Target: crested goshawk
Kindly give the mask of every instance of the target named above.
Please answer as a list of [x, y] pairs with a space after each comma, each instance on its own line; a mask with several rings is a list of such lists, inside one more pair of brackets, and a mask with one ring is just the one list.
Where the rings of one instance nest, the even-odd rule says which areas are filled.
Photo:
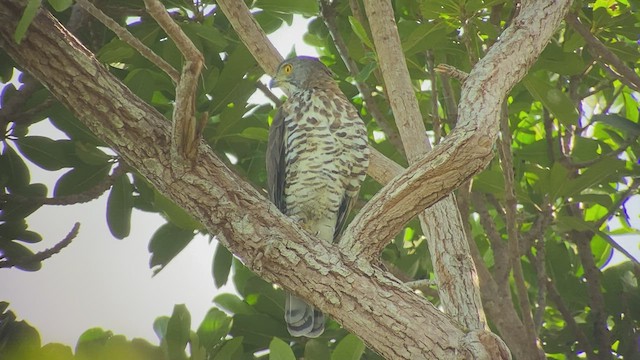
[[[289, 96], [277, 113], [270, 128], [266, 162], [268, 178], [268, 190], [271, 201], [285, 214], [301, 225], [306, 231], [327, 242], [334, 242], [338, 239], [357, 196], [368, 166], [369, 154], [366, 128], [357, 111], [341, 91], [332, 76], [332, 72], [316, 58], [300, 56], [286, 60], [280, 64], [270, 86], [282, 88]], [[318, 337], [324, 330], [324, 316], [322, 312], [292, 294], [286, 294], [285, 317], [290, 334], [295, 336]]]

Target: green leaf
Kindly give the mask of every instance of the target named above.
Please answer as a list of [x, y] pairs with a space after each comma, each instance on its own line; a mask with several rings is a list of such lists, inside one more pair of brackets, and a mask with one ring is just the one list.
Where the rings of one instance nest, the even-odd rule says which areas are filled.
[[154, 270], [154, 275], [160, 272], [180, 251], [184, 249], [189, 242], [193, 239], [195, 233], [191, 230], [184, 230], [170, 223], [167, 223], [163, 225], [153, 234], [149, 244], [149, 251], [151, 252], [150, 267], [152, 268], [159, 267]]
[[153, 324], [153, 328], [155, 333], [159, 340], [164, 341], [165, 337], [166, 337], [167, 329], [170, 318], [171, 317], [165, 316], [160, 316], [155, 319]]
[[232, 319], [224, 312], [216, 308], [211, 308], [205, 316], [197, 331], [198, 336], [202, 345], [208, 350], [212, 350], [216, 346], [221, 343], [228, 333], [231, 327]]
[[309, 339], [305, 345], [304, 358], [306, 360], [331, 360], [331, 353], [329, 348], [328, 348], [326, 343], [316, 339]]
[[2, 169], [2, 173], [7, 174], [6, 184], [13, 193], [16, 190], [26, 186], [30, 183], [30, 172], [23, 160], [15, 151], [14, 149], [5, 142], [3, 152], [0, 158], [0, 169]]
[[[0, 212], [0, 220], [5, 221], [16, 219], [23, 219], [34, 212], [42, 206], [42, 203], [38, 201], [20, 201], [11, 198], [3, 204], [3, 207]], [[36, 183], [37, 184], [30, 184], [20, 189], [16, 193], [26, 197], [30, 197], [39, 198], [46, 197], [47, 193], [47, 189], [45, 185]]]
[[579, 194], [586, 189], [591, 188], [606, 181], [609, 177], [614, 177], [625, 168], [625, 162], [617, 159], [605, 159], [587, 168], [584, 172], [574, 179], [568, 180], [562, 188], [562, 193], [558, 193], [561, 195], [570, 196]]
[[252, 127], [248, 127], [243, 130], [240, 134], [241, 137], [248, 139], [256, 140], [266, 142], [268, 138], [268, 130], [264, 128]]
[[297, 360], [290, 346], [282, 340], [276, 337], [274, 337], [270, 343], [269, 348], [269, 360]]
[[156, 88], [155, 79], [155, 73], [150, 70], [142, 68], [144, 69], [135, 69], [128, 73], [123, 81], [131, 91], [146, 102], [150, 102], [153, 94]]
[[131, 222], [131, 217], [133, 205], [133, 187], [127, 175], [123, 174], [117, 178], [112, 187], [107, 202], [107, 223], [110, 231], [113, 236], [118, 239], [123, 239], [130, 234]]
[[235, 337], [235, 338], [228, 340], [216, 354], [213, 360], [241, 360], [244, 353], [243, 344], [243, 337]]
[[260, 8], [266, 11], [279, 12], [289, 14], [289, 13], [300, 14], [307, 17], [317, 16], [319, 11], [317, 1], [313, 0], [258, 0], [254, 2], [254, 7]]
[[423, 41], [428, 39], [433, 44], [437, 38], [433, 36], [437, 32], [442, 32], [446, 25], [444, 22], [429, 22], [417, 26], [402, 43], [403, 52], [406, 54], [410, 54], [421, 51], [433, 46], [424, 46]]
[[364, 82], [368, 79], [371, 74], [377, 67], [377, 62], [373, 61], [371, 61], [364, 67], [360, 70], [360, 71], [355, 77], [356, 82]]
[[98, 358], [99, 354], [103, 352], [104, 347], [107, 342], [114, 334], [110, 331], [106, 331], [101, 328], [96, 327], [88, 330], [81, 334], [77, 342], [75, 352], [78, 359], [89, 359]]
[[352, 29], [354, 32], [358, 37], [368, 48], [373, 49], [374, 49], [373, 43], [372, 42], [363, 26], [355, 17], [351, 16], [350, 15], [348, 19]]
[[220, 51], [228, 46], [228, 41], [225, 37], [219, 30], [212, 26], [205, 24], [198, 23], [194, 22], [189, 22], [187, 23], [181, 23], [181, 27], [185, 32], [186, 34], [191, 36], [195, 35], [205, 40], [213, 45], [217, 49]]
[[165, 338], [169, 355], [169, 359], [174, 360], [187, 359], [185, 349], [190, 337], [191, 316], [184, 304], [174, 305], [174, 307], [172, 315], [167, 325], [166, 336]]
[[48, 0], [48, 3], [52, 6], [55, 11], [60, 12], [61, 12], [67, 9], [73, 4], [73, 0]]
[[227, 283], [228, 278], [231, 268], [233, 257], [233, 255], [227, 250], [225, 246], [218, 242], [213, 260], [212, 267], [212, 273], [214, 280], [215, 286], [219, 288]]
[[245, 340], [245, 344], [250, 344], [259, 347], [266, 347], [274, 336], [282, 338], [289, 338], [290, 336], [286, 329], [283, 318], [279, 321], [268, 315], [259, 313], [250, 315], [238, 314], [235, 315], [232, 325], [231, 334], [234, 336], [243, 336]]
[[213, 299], [213, 302], [218, 305], [223, 309], [228, 311], [234, 314], [255, 314], [256, 310], [251, 307], [251, 306], [241, 299], [236, 295], [232, 294], [220, 294]]
[[90, 189], [102, 182], [107, 177], [112, 163], [106, 163], [100, 166], [86, 166], [73, 168], [58, 179], [54, 188], [54, 197], [69, 195], [78, 194]]
[[3, 255], [8, 259], [14, 261], [18, 261], [18, 263], [15, 267], [22, 270], [27, 271], [35, 271], [40, 270], [41, 266], [41, 261], [21, 262], [20, 261], [26, 260], [35, 254], [30, 250], [24, 246], [13, 241], [5, 241], [0, 244], [0, 249]]
[[29, 0], [21, 18], [16, 28], [14, 35], [14, 39], [19, 45], [24, 37], [29, 26], [35, 17], [40, 6], [41, 0]]
[[154, 195], [154, 205], [157, 210], [163, 213], [170, 222], [180, 228], [191, 231], [197, 229], [202, 229], [203, 227], [199, 222], [183, 209], [174, 203], [159, 192], [155, 190]]
[[54, 140], [47, 137], [37, 136], [27, 136], [17, 140], [16, 143], [22, 154], [32, 162], [42, 168], [50, 171], [54, 171], [70, 165], [68, 153], [71, 142], [68, 140]]
[[599, 122], [603, 123], [618, 129], [624, 134], [628, 134], [634, 137], [640, 136], [640, 124], [637, 123], [617, 114], [597, 114], [592, 116], [592, 121]]
[[338, 343], [332, 354], [331, 359], [334, 360], [359, 360], [364, 352], [365, 346], [363, 342], [356, 336], [352, 334], [349, 334], [341, 340]]
[[530, 73], [523, 81], [524, 85], [534, 98], [539, 101], [565, 126], [570, 126], [577, 123], [578, 113], [573, 103], [567, 94], [549, 84], [548, 80], [544, 80]]

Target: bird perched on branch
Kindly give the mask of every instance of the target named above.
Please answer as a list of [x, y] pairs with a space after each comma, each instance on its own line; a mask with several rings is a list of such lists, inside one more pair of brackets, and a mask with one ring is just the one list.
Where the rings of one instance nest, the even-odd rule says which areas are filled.
[[[331, 71], [316, 58], [300, 56], [286, 60], [280, 64], [270, 86], [282, 88], [289, 96], [277, 113], [270, 128], [267, 152], [268, 191], [271, 201], [284, 213], [300, 224], [304, 229], [321, 240], [333, 243], [338, 239], [357, 196], [368, 166], [369, 154], [366, 128], [357, 111], [341, 91], [333, 78]], [[291, 336], [318, 337], [324, 330], [324, 314], [293, 294], [286, 294], [285, 317]]]

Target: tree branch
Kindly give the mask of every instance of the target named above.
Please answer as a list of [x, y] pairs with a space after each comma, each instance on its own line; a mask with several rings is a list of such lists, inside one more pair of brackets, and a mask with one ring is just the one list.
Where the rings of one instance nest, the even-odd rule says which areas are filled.
[[[537, 345], [537, 338], [530, 305], [527, 288], [525, 281], [521, 262], [520, 249], [520, 237], [517, 219], [517, 201], [515, 193], [513, 156], [511, 151], [512, 137], [509, 125], [508, 111], [506, 102], [503, 101], [500, 118], [500, 125], [501, 139], [498, 141], [499, 155], [502, 168], [505, 187], [506, 219], [506, 223], [508, 239], [508, 248], [511, 268], [513, 272], [514, 281], [517, 293], [522, 320], [529, 341], [535, 346]], [[544, 358], [544, 351], [538, 347], [541, 358]]]
[[120, 25], [87, 0], [77, 0], [76, 3], [94, 17], [118, 36], [118, 38], [132, 47], [148, 60], [162, 70], [177, 84], [180, 77], [179, 72], [135, 37], [125, 28]]
[[[468, 179], [482, 170], [493, 157], [492, 147], [497, 135], [501, 102], [508, 91], [523, 77], [561, 21], [561, 16], [567, 11], [570, 0], [552, 3], [528, 3], [514, 21], [514, 25], [506, 29], [501, 38], [476, 65], [463, 85], [459, 110], [458, 126], [437, 146], [381, 190], [362, 210], [343, 234], [344, 246], [367, 258], [374, 258], [386, 244], [388, 239], [395, 235], [410, 218], [426, 207], [441, 199]], [[380, 242], [371, 242], [375, 238]]]
[[[421, 226], [428, 242], [441, 302], [446, 313], [453, 315], [459, 322], [471, 329], [485, 329], [487, 325], [482, 306], [476, 272], [466, 240], [460, 214], [455, 203], [455, 195], [447, 194], [442, 200], [419, 215]], [[428, 151], [431, 147], [406, 64], [390, 0], [364, 3], [384, 83], [409, 163], [414, 163]]]

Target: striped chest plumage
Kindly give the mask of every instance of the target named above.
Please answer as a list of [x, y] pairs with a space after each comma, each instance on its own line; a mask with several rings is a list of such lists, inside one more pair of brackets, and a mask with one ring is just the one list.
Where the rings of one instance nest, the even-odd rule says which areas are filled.
[[322, 239], [332, 242], [340, 206], [345, 196], [353, 197], [357, 195], [361, 183], [364, 178], [368, 164], [368, 153], [366, 129], [355, 108], [344, 97], [316, 89], [312, 89], [293, 95], [283, 106], [287, 115], [284, 120], [285, 134], [284, 138], [286, 170], [286, 183], [284, 191], [287, 215], [301, 222], [308, 231], [314, 232]]

